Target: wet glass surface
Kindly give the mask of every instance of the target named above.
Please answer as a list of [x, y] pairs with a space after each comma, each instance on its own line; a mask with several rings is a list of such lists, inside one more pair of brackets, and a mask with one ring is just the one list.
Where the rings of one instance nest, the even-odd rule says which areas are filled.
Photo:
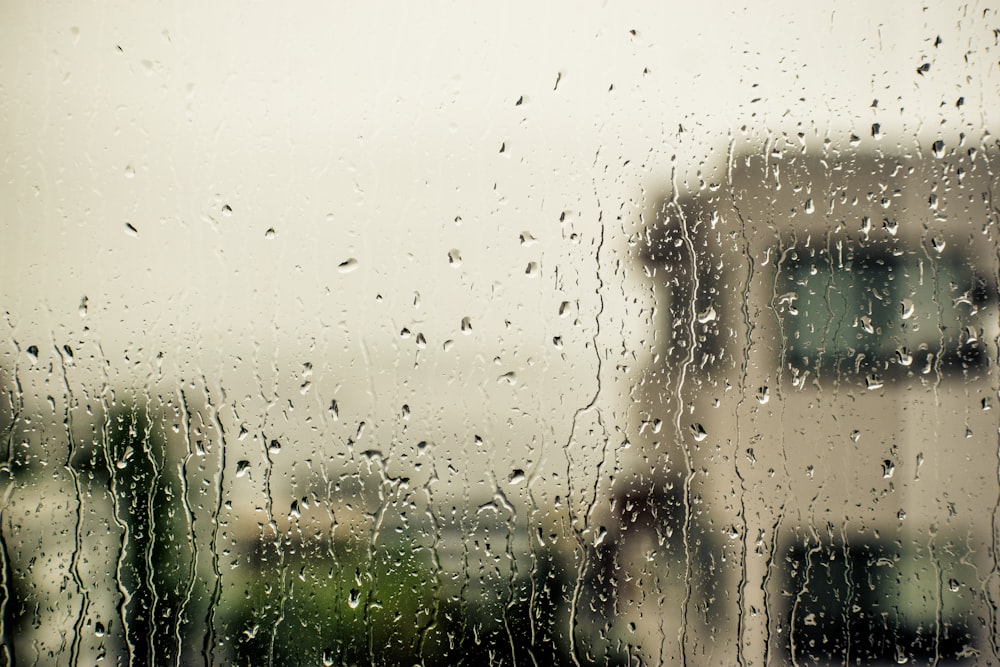
[[766, 7], [523, 5], [151, 7], [10, 4], [0, 9], [0, 312], [0, 664], [431, 665], [691, 665], [998, 664], [1000, 268], [998, 12], [986, 2], [951, 6], [851, 2], [824, 9], [783, 1]]

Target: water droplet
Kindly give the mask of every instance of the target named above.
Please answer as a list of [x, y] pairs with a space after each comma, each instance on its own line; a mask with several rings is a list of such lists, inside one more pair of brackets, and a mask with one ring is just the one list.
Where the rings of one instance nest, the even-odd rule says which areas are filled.
[[944, 250], [947, 242], [939, 237], [932, 237], [931, 244], [933, 249], [940, 254]]
[[519, 484], [524, 481], [525, 477], [524, 470], [518, 468], [513, 470], [510, 475], [509, 478], [510, 483], [515, 485]]
[[331, 416], [335, 421], [339, 421], [339, 412], [338, 403], [336, 400], [332, 400], [328, 409]]
[[537, 262], [529, 262], [525, 270], [525, 274], [531, 276], [537, 276], [539, 273], [539, 266]]
[[879, 123], [873, 123], [871, 127], [871, 134], [874, 139], [879, 140], [884, 136], [882, 135], [881, 126]]
[[239, 460], [237, 464], [236, 475], [238, 477], [242, 477], [247, 475], [250, 467], [250, 460]]
[[124, 173], [125, 177], [130, 179], [135, 177], [135, 168], [130, 164], [125, 166]]
[[907, 347], [900, 347], [895, 352], [897, 361], [900, 365], [905, 366], [909, 366], [913, 363], [913, 358], [909, 351]]
[[815, 209], [813, 200], [811, 198], [806, 200], [804, 209], [807, 214], [812, 214]]
[[88, 312], [88, 296], [83, 296], [80, 302], [78, 311], [81, 318], [87, 317]]
[[290, 507], [290, 516], [295, 519], [300, 518], [301, 514], [299, 508], [299, 502], [296, 500], [292, 500]]
[[892, 478], [895, 468], [894, 463], [890, 460], [887, 459], [882, 462], [883, 478], [887, 479]]
[[272, 439], [270, 443], [268, 448], [270, 453], [275, 454], [280, 453], [281, 449], [281, 444], [278, 440]]
[[532, 246], [537, 242], [534, 236], [528, 231], [525, 231], [520, 233], [519, 237], [521, 245], [528, 247]]
[[130, 223], [125, 223], [125, 231], [129, 236], [136, 237], [138, 233], [137, 229]]
[[27, 347], [26, 351], [29, 356], [33, 362], [37, 361], [39, 353], [39, 348], [35, 345], [31, 345]]
[[691, 425], [691, 429], [693, 436], [696, 441], [703, 441], [707, 437], [707, 433], [704, 428], [700, 423], [696, 423]]
[[467, 334], [471, 333], [472, 329], [471, 320], [468, 316], [462, 318], [461, 323], [461, 331]]
[[763, 386], [758, 388], [757, 395], [757, 399], [760, 404], [767, 404], [769, 401], [769, 387]]
[[460, 251], [457, 249], [453, 249], [448, 252], [448, 260], [451, 265], [457, 268], [461, 266], [462, 262], [462, 257]]
[[936, 158], [943, 158], [945, 151], [945, 143], [941, 140], [936, 140], [932, 145], [932, 152]]
[[515, 372], [511, 371], [500, 375], [497, 381], [511, 385], [517, 385], [517, 377]]
[[134, 453], [134, 450], [132, 446], [127, 446], [121, 458], [116, 461], [116, 467], [119, 469], [125, 469], [128, 465], [129, 460], [130, 460]]
[[860, 318], [860, 323], [862, 327], [866, 332], [874, 335], [875, 331], [869, 316], [865, 315]]
[[901, 521], [905, 520], [907, 515], [905, 511], [906, 510], [900, 509], [897, 513], [897, 517], [899, 521]]
[[957, 592], [960, 588], [960, 584], [957, 579], [951, 578], [948, 583], [949, 590], [953, 592]]
[[659, 434], [662, 429], [663, 424], [662, 420], [657, 418], [653, 420], [652, 426], [652, 430], [653, 434]]
[[104, 637], [106, 633], [105, 627], [102, 622], [97, 622], [94, 627], [95, 635], [98, 637]]
[[264, 234], [265, 238], [266, 239], [271, 240], [269, 239], [274, 239], [276, 235], [275, 229], [273, 227], [267, 229]]
[[698, 314], [697, 319], [698, 322], [704, 324], [713, 321], [718, 317], [714, 308], [710, 306], [710, 307]]
[[358, 260], [352, 257], [342, 262], [338, 265], [338, 269], [340, 273], [344, 274], [349, 273], [357, 269], [359, 264]]
[[913, 315], [915, 306], [913, 300], [906, 298], [908, 299], [903, 299], [900, 305], [900, 313], [903, 320], [909, 319]]
[[991, 405], [989, 399], [984, 397], [981, 402], [982, 409], [983, 411], [987, 411], [991, 409]]
[[594, 541], [594, 546], [600, 546], [608, 535], [607, 527], [601, 526], [598, 531]]
[[568, 314], [570, 307], [570, 303], [567, 301], [562, 301], [559, 307], [558, 313], [560, 317], [564, 317]]
[[322, 658], [322, 662], [324, 667], [331, 667], [336, 663], [333, 657], [324, 651]]
[[561, 336], [555, 336], [552, 340], [553, 344], [557, 349], [561, 350], [563, 347], [563, 340]]
[[360, 592], [357, 588], [352, 588], [349, 595], [348, 603], [351, 609], [355, 609], [359, 606], [360, 602]]
[[229, 204], [226, 204], [221, 207], [221, 212], [224, 217], [230, 217], [234, 211]]
[[884, 384], [881, 378], [875, 373], [872, 373], [865, 377], [866, 388], [869, 390], [875, 390], [881, 388]]

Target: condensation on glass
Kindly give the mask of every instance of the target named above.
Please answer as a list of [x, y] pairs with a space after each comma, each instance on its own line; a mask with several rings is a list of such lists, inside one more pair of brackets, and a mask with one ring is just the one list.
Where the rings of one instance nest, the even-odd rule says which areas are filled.
[[819, 9], [788, 2], [765, 8], [538, 6], [485, 7], [103, 8], [4, 6], [1, 19], [0, 305], [0, 664], [227, 665], [693, 665], [1000, 664], [1000, 448], [1000, 226], [998, 14], [987, 2], [948, 7], [851, 2]]

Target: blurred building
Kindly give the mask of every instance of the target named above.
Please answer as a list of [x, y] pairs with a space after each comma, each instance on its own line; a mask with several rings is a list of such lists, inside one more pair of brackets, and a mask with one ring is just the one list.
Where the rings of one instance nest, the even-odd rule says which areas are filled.
[[[649, 235], [647, 269], [659, 286], [659, 342], [643, 395], [649, 414], [642, 462], [656, 486], [675, 488], [687, 544], [674, 549], [674, 558], [688, 558], [687, 574], [712, 580], [695, 584], [721, 609], [701, 629], [690, 623], [699, 614], [690, 588], [642, 616], [647, 626], [679, 611], [677, 648], [694, 664], [739, 660], [849, 664], [881, 662], [970, 661], [979, 664], [996, 650], [997, 420], [997, 256], [1000, 210], [994, 200], [996, 151], [963, 140], [880, 153], [776, 141], [753, 153], [730, 150], [719, 181], [665, 197]], [[692, 545], [714, 541], [715, 560], [707, 567]], [[660, 528], [677, 519], [664, 515]]]

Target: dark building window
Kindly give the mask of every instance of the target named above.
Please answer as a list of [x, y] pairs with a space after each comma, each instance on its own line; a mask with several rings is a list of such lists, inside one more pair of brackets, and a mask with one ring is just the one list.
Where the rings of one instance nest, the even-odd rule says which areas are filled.
[[968, 265], [947, 257], [932, 257], [916, 251], [892, 253], [864, 249], [850, 250], [841, 247], [832, 249], [796, 248], [789, 252], [779, 270], [775, 303], [787, 343], [785, 362], [798, 371], [900, 374], [942, 372], [978, 366], [984, 359], [981, 324], [977, 315], [988, 298], [986, 283]]

